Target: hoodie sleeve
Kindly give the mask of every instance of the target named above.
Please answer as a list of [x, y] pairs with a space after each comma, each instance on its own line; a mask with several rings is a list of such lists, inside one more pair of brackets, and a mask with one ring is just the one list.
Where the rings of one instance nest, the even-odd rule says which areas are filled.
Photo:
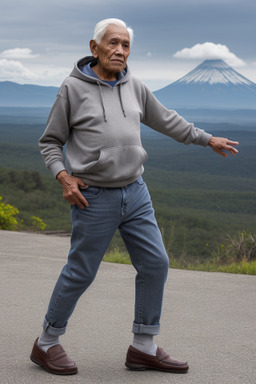
[[65, 170], [64, 158], [63, 153], [63, 147], [67, 141], [70, 135], [69, 118], [69, 110], [70, 112], [69, 102], [68, 98], [63, 91], [63, 88], [61, 88], [58, 94], [55, 102], [50, 113], [47, 123], [46, 128], [43, 134], [39, 140], [39, 145], [42, 156], [46, 165], [51, 171], [55, 178], [60, 171]]
[[208, 146], [207, 145], [212, 135], [208, 134], [204, 130], [194, 127], [194, 124], [188, 122], [183, 118], [174, 110], [169, 110], [163, 106], [145, 85], [144, 104], [144, 115], [141, 122], [146, 125], [155, 130], [174, 139], [175, 141], [186, 144], [191, 144], [191, 143], [204, 146]]

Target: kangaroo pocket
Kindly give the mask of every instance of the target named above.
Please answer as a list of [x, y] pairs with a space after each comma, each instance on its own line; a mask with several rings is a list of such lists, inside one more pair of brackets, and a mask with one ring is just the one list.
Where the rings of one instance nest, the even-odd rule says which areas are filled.
[[143, 147], [138, 145], [130, 145], [126, 146], [121, 146], [106, 148], [101, 150], [99, 159], [95, 162], [88, 168], [85, 171], [86, 175], [90, 178], [96, 181], [101, 181], [108, 182], [120, 180], [124, 180], [135, 177], [141, 173], [141, 168], [143, 167], [143, 163], [147, 160], [147, 154]]

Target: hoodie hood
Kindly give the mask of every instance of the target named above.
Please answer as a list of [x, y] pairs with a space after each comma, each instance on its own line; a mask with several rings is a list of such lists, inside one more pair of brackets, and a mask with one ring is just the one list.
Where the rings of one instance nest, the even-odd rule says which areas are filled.
[[[101, 87], [106, 86], [111, 87], [106, 81], [102, 80], [96, 76], [90, 76], [82, 72], [81, 68], [87, 65], [87, 64], [91, 64], [91, 68], [92, 67], [97, 64], [97, 59], [92, 56], [88, 56], [79, 60], [75, 65], [69, 77], [75, 77], [83, 81], [95, 83], [98, 85], [102, 108], [105, 123], [107, 119], [106, 111], [103, 94]], [[130, 74], [128, 70], [128, 65], [122, 72], [117, 74], [117, 82], [114, 86], [119, 86], [119, 94], [120, 106], [122, 110], [124, 117], [126, 117], [126, 114], [122, 97], [122, 84], [126, 83], [130, 79]]]
[[[82, 67], [90, 63], [92, 68], [93, 66], [97, 65], [97, 59], [92, 56], [88, 56], [81, 59], [76, 63], [75, 64], [73, 69], [71, 73], [70, 74], [71, 77], [75, 77], [80, 79], [84, 81], [95, 82], [99, 82], [103, 85], [108, 85], [105, 81], [100, 79], [97, 77], [87, 76], [89, 75], [84, 74], [81, 70]], [[120, 83], [124, 83], [128, 81], [130, 78], [130, 72], [128, 68], [128, 66], [126, 66], [126, 67], [122, 72], [117, 74], [117, 78], [118, 82], [117, 82], [116, 86], [120, 84]]]

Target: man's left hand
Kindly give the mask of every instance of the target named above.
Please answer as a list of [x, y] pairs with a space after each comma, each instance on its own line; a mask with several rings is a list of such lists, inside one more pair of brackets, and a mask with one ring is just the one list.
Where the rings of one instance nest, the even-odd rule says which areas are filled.
[[212, 136], [208, 143], [208, 144], [212, 149], [214, 151], [224, 157], [227, 157], [227, 153], [223, 152], [226, 151], [227, 151], [233, 156], [235, 156], [238, 152], [239, 151], [235, 148], [233, 147], [239, 144], [239, 142], [235, 141], [231, 141], [226, 138]]

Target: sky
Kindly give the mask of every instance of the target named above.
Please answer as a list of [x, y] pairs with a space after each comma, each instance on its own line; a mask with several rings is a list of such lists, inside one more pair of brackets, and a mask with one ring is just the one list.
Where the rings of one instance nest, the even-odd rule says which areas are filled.
[[250, 0], [95, 0], [1, 0], [0, 27], [0, 81], [12, 81], [22, 84], [31, 84], [60, 86], [65, 77], [69, 75], [75, 62], [82, 57], [90, 55], [89, 42], [92, 38], [95, 25], [100, 20], [113, 17], [123, 19], [134, 31], [134, 41], [128, 63], [132, 73], [142, 81], [153, 91], [161, 88], [179, 79], [207, 59], [223, 59], [241, 74], [256, 83], [256, 0]]

